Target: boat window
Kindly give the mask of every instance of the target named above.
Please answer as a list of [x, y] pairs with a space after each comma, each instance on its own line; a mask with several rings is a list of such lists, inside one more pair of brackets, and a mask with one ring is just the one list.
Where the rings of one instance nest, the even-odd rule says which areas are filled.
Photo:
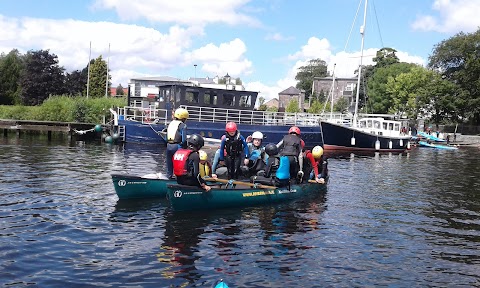
[[224, 94], [223, 97], [223, 105], [228, 106], [235, 106], [235, 96], [231, 94]]
[[383, 129], [386, 130], [387, 130], [387, 123], [383, 122], [382, 125], [383, 123]]
[[367, 120], [367, 126], [368, 128], [372, 128], [372, 121], [371, 120]]
[[359, 124], [360, 128], [365, 128], [366, 126], [366, 125], [365, 121], [360, 121]]
[[186, 91], [185, 100], [188, 103], [198, 103], [198, 90], [197, 92], [191, 91]]
[[213, 99], [211, 94], [209, 93], [211, 92], [205, 92], [204, 95], [204, 103], [207, 104], [213, 104], [211, 103]]
[[175, 102], [180, 102], [181, 98], [181, 91], [180, 87], [177, 87], [175, 90]]
[[376, 120], [372, 123], [374, 124], [374, 128], [376, 129], [380, 129], [380, 122], [377, 120]]
[[241, 95], [239, 101], [240, 107], [244, 107], [248, 108], [252, 107], [251, 99], [250, 95]]
[[389, 123], [389, 130], [393, 130], [393, 123]]
[[395, 124], [395, 131], [400, 131], [400, 126], [399, 125], [401, 124]]

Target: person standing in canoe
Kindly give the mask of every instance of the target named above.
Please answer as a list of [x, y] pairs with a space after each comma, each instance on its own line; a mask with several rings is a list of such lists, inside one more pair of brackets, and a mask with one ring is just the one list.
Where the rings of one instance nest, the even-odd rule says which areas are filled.
[[185, 123], [189, 116], [189, 114], [187, 110], [183, 108], [177, 108], [174, 113], [174, 119], [169, 124], [167, 130], [167, 142], [166, 155], [167, 177], [172, 180], [173, 176], [173, 162], [172, 158], [176, 151], [180, 148], [186, 148], [187, 144], [187, 127]]
[[269, 144], [265, 146], [265, 151], [269, 156], [267, 164], [264, 175], [255, 176], [251, 177], [251, 183], [258, 183], [266, 185], [271, 185], [279, 187], [284, 187], [289, 185], [290, 181], [290, 162], [287, 156], [282, 156], [278, 154], [278, 147], [274, 144]]
[[183, 185], [195, 186], [200, 187], [206, 191], [210, 191], [211, 187], [206, 184], [205, 180], [201, 177], [200, 170], [200, 160], [199, 151], [204, 145], [204, 140], [202, 136], [197, 134], [193, 134], [187, 141], [187, 149], [181, 149], [177, 150], [173, 156], [173, 170], [177, 179], [177, 183]]
[[211, 164], [208, 160], [208, 156], [206, 152], [202, 150], [200, 150], [199, 153], [199, 157], [200, 161], [199, 164], [200, 176], [203, 178], [208, 177], [212, 177], [212, 168]]
[[[225, 138], [221, 142], [220, 149], [220, 158], [219, 164], [221, 165], [226, 164], [228, 172], [228, 179], [238, 179], [238, 176], [242, 173], [240, 168], [242, 159], [244, 161], [244, 165], [248, 165], [248, 159], [249, 155], [248, 146], [244, 138], [237, 129], [236, 123], [232, 122], [227, 122], [225, 130], [226, 131]], [[226, 151], [226, 156], [221, 152], [225, 149]]]
[[325, 179], [328, 174], [328, 163], [326, 159], [324, 159], [323, 150], [322, 146], [316, 146], [311, 150], [305, 150], [305, 158], [309, 161], [306, 161], [304, 169], [305, 173], [309, 176], [309, 180], [314, 180], [318, 183], [325, 184]]
[[290, 177], [296, 177], [297, 183], [301, 183], [304, 175], [303, 170], [303, 166], [302, 139], [300, 138], [301, 132], [299, 128], [293, 125], [289, 130], [287, 135], [285, 135], [281, 141], [276, 145], [280, 152], [281, 156], [287, 156], [290, 162]]

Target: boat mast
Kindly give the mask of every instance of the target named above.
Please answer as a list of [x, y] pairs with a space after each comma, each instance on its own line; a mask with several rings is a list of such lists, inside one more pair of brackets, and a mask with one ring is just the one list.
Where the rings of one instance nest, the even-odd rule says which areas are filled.
[[358, 114], [358, 110], [359, 96], [360, 88], [361, 76], [363, 59], [364, 45], [364, 39], [366, 23], [367, 6], [368, 0], [365, 0], [364, 15], [363, 25], [360, 27], [361, 41], [361, 49], [360, 62], [358, 71], [358, 75], [356, 91], [355, 109], [354, 113], [353, 122], [353, 126], [355, 127], [357, 126]]
[[335, 70], [336, 64], [335, 62], [333, 69], [332, 75], [332, 79], [331, 96], [331, 101], [330, 105], [331, 107], [330, 119], [333, 119], [333, 102], [334, 94], [335, 78]]

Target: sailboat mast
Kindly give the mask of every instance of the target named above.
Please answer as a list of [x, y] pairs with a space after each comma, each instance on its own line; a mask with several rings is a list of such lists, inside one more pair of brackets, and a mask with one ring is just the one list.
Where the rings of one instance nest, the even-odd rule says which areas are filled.
[[359, 95], [360, 89], [361, 75], [363, 63], [364, 42], [365, 31], [366, 25], [366, 20], [367, 8], [368, 0], [365, 0], [364, 15], [363, 25], [360, 27], [361, 41], [361, 47], [360, 62], [358, 71], [358, 75], [356, 91], [355, 110], [353, 120], [353, 126], [356, 127], [357, 125], [358, 115], [358, 111]]
[[330, 119], [333, 119], [333, 102], [334, 94], [335, 78], [335, 71], [336, 63], [335, 63], [333, 68], [332, 77], [332, 84], [331, 91], [330, 96], [331, 94], [331, 98], [330, 109], [331, 107], [330, 115]]

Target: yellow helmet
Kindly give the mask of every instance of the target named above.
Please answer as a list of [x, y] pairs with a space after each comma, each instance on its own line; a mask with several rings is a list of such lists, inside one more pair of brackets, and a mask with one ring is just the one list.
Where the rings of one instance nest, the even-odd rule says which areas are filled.
[[206, 152], [202, 150], [200, 150], [199, 153], [199, 157], [201, 161], [206, 161], [208, 158], [208, 156]]
[[314, 158], [318, 159], [319, 158], [323, 155], [323, 148], [320, 146], [315, 146], [312, 150], [312, 154]]
[[186, 119], [188, 119], [189, 118], [189, 114], [187, 110], [183, 108], [179, 108], [175, 110], [174, 117], [181, 120]]

